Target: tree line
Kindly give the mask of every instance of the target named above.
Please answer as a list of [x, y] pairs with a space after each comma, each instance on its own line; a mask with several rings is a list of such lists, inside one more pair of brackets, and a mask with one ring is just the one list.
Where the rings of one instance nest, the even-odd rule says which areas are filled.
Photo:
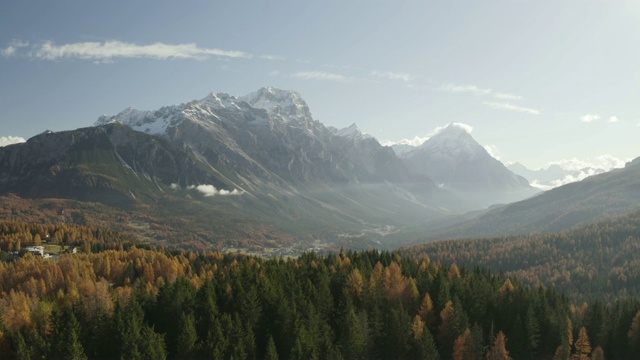
[[507, 276], [516, 277], [526, 284], [532, 287], [542, 286], [551, 287], [568, 295], [575, 302], [586, 300], [599, 300], [610, 302], [620, 299], [640, 296], [640, 260], [636, 255], [640, 249], [640, 212], [635, 212], [630, 214], [611, 218], [570, 230], [551, 234], [536, 233], [520, 236], [511, 236], [480, 239], [465, 239], [436, 242], [400, 249], [402, 255], [420, 257], [427, 253], [433, 260], [445, 263], [471, 266], [478, 265], [494, 272], [504, 272]]
[[385, 251], [344, 252], [322, 256], [309, 252], [296, 259], [269, 259], [212, 252], [189, 252], [129, 246], [74, 255], [61, 255], [57, 262], [28, 254], [17, 260], [0, 264], [0, 353], [19, 359], [51, 358], [56, 359], [115, 358], [309, 359], [442, 358], [466, 359], [551, 358], [640, 358], [640, 301], [632, 299], [606, 304], [600, 302], [572, 304], [567, 297], [550, 288], [531, 288], [515, 278], [494, 274], [478, 267], [469, 268], [442, 264], [424, 256], [419, 259]]

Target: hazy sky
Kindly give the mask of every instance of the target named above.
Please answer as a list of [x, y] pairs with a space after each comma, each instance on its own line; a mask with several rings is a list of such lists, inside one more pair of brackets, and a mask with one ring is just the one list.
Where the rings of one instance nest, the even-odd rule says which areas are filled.
[[48, 129], [56, 131], [89, 126], [102, 114], [116, 114], [128, 106], [148, 110], [201, 98], [212, 91], [243, 95], [266, 85], [299, 91], [308, 104], [315, 119], [339, 128], [355, 123], [381, 141], [393, 141], [427, 135], [437, 127], [455, 121], [473, 126], [473, 135], [482, 145], [493, 146], [503, 161], [519, 161], [533, 168], [564, 159], [592, 160], [605, 154], [624, 160], [640, 156], [640, 1], [398, 1], [298, 1], [130, 1], [20, 1], [0, 1], [0, 144], [11, 136], [27, 138]]

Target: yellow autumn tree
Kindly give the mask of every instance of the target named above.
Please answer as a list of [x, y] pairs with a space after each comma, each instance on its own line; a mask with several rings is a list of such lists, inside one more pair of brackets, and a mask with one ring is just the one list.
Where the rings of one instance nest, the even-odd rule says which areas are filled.
[[427, 292], [424, 297], [418, 311], [418, 314], [421, 318], [427, 325], [432, 330], [437, 320], [437, 316], [435, 310], [434, 305], [429, 293]]
[[496, 336], [493, 343], [486, 356], [487, 360], [512, 360], [506, 348], [507, 338], [501, 330]]
[[586, 329], [587, 328], [583, 327], [579, 330], [578, 338], [575, 343], [575, 351], [571, 358], [573, 360], [588, 360], [592, 350]]
[[364, 283], [363, 278], [359, 270], [356, 267], [347, 278], [345, 285], [345, 290], [350, 297], [355, 300], [358, 301], [362, 300], [364, 288]]
[[424, 327], [425, 323], [420, 316], [421, 315], [416, 315], [413, 320], [412, 325], [412, 330], [413, 336], [416, 340], [420, 339], [424, 331]]
[[389, 302], [394, 303], [402, 299], [403, 294], [404, 295], [407, 284], [407, 279], [403, 276], [402, 271], [399, 265], [393, 260], [390, 265], [384, 270], [384, 290], [385, 296]]
[[455, 340], [453, 350], [453, 360], [475, 360], [474, 348], [473, 343], [473, 338], [471, 332], [469, 328], [467, 328], [462, 335], [461, 335]]

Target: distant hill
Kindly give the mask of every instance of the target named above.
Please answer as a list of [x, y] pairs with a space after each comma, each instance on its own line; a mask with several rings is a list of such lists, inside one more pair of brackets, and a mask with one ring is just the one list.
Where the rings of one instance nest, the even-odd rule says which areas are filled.
[[620, 216], [600, 221], [574, 229], [551, 234], [536, 233], [523, 236], [513, 236], [478, 239], [452, 240], [435, 242], [400, 249], [401, 254], [422, 258], [426, 254], [434, 261], [442, 261], [447, 264], [455, 263], [459, 266], [481, 266], [497, 272], [503, 272], [508, 276], [515, 276], [530, 285], [553, 287], [574, 296], [574, 300], [587, 298], [606, 300], [620, 299], [629, 296], [640, 296], [640, 260], [637, 255], [640, 250], [640, 210], [628, 215]]
[[536, 232], [557, 232], [604, 218], [626, 214], [640, 209], [640, 157], [620, 169], [616, 169], [550, 190], [528, 199], [503, 206], [495, 206], [485, 211], [472, 213], [446, 221], [441, 221], [426, 235], [416, 237], [415, 241], [435, 240], [525, 234]]

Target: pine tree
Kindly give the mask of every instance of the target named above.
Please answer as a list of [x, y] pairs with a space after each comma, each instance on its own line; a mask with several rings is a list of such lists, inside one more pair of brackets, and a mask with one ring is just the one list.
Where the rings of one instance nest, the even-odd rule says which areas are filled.
[[435, 360], [440, 358], [435, 341], [429, 329], [425, 326], [421, 334], [420, 338], [414, 340], [414, 353], [416, 354], [416, 358], [428, 360]]
[[265, 359], [268, 360], [278, 360], [279, 358], [275, 342], [272, 336], [269, 336], [269, 338], [266, 351], [266, 355]]
[[178, 337], [176, 347], [176, 353], [177, 357], [182, 358], [190, 358], [194, 357], [197, 338], [197, 334], [195, 326], [195, 319], [192, 313], [186, 315], [183, 313], [180, 318], [178, 325]]
[[87, 359], [87, 358], [80, 340], [81, 327], [75, 316], [70, 308], [65, 308], [60, 312], [53, 314], [53, 338], [54, 342], [52, 348], [51, 358], [79, 360]]
[[531, 358], [535, 358], [536, 352], [538, 348], [540, 334], [538, 322], [535, 316], [532, 305], [528, 307], [524, 323], [526, 338], [525, 350]]
[[629, 343], [632, 351], [635, 356], [640, 356], [640, 311], [638, 311], [632, 320], [630, 329], [627, 335], [629, 339]]

